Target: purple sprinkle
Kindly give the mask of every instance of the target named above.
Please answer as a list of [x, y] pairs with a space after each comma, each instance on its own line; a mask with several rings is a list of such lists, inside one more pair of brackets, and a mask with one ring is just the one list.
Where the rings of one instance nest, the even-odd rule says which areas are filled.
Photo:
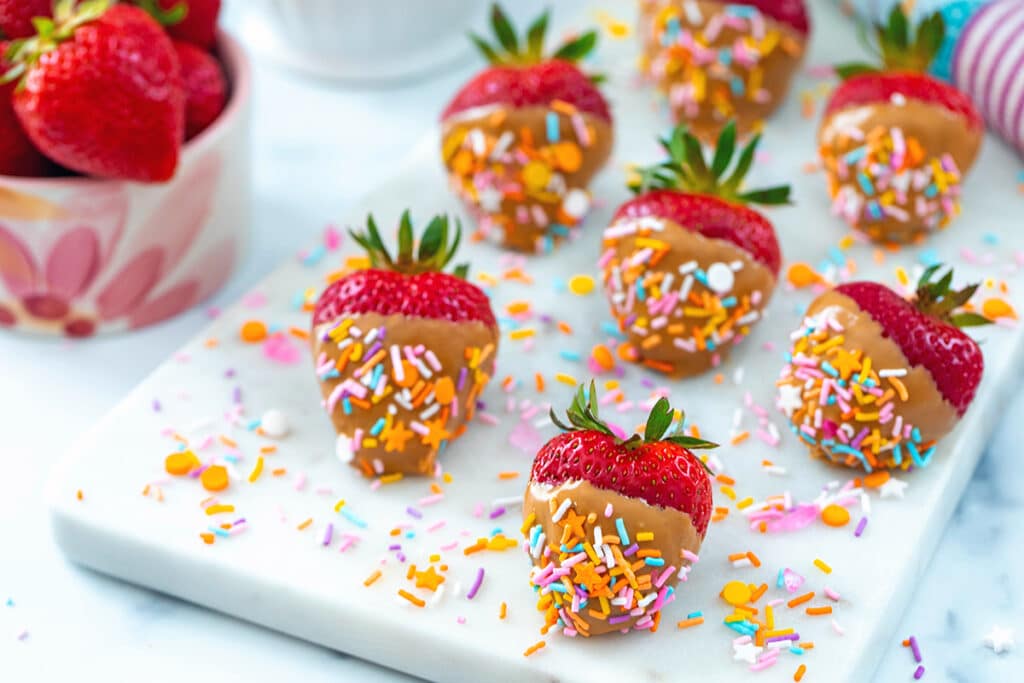
[[209, 467], [209, 465], [203, 465], [188, 473], [188, 477], [195, 479], [200, 477], [203, 471]]
[[473, 583], [466, 596], [470, 600], [474, 599], [483, 582], [485, 572], [483, 567], [480, 567], [477, 572], [476, 576]]
[[406, 557], [402, 552], [398, 552], [396, 556], [398, 560], [402, 563], [405, 563], [407, 558]]
[[232, 395], [234, 404], [240, 404], [242, 401], [241, 387], [235, 387]]
[[545, 324], [549, 324], [553, 322], [552, 316], [548, 314], [541, 314], [539, 317], [540, 321]]
[[611, 617], [607, 620], [609, 624], [616, 624], [621, 623], [627, 621], [632, 618], [630, 614], [625, 614], [627, 615], [623, 615], [615, 617]]
[[246, 523], [246, 518], [243, 517], [238, 519], [233, 522], [232, 526], [238, 526], [238, 525]]
[[160, 400], [154, 399], [152, 403], [152, 408], [154, 412], [160, 412], [161, 410], [161, 405], [159, 401]]
[[792, 634], [770, 637], [765, 639], [766, 642], [776, 642], [786, 640], [795, 641], [799, 640], [799, 634]]
[[644, 378], [641, 382], [644, 387], [653, 389], [655, 386], [654, 382], [648, 378]]
[[922, 662], [922, 658], [919, 646], [915, 637], [911, 636], [909, 640], [910, 647], [914, 657], [916, 663], [920, 664]]
[[388, 546], [388, 550], [391, 551], [397, 551], [401, 550], [401, 544], [393, 544]]
[[919, 665], [914, 673], [914, 680], [918, 680], [922, 678], [925, 672], [923, 665]]
[[868, 521], [867, 517], [862, 517], [859, 522], [855, 530], [855, 537], [860, 538], [866, 526]]
[[505, 514], [506, 510], [504, 507], [498, 507], [492, 511], [489, 515], [489, 519], [495, 519]]
[[467, 369], [464, 365], [460, 370], [457, 386], [457, 391], [462, 391], [468, 373]]
[[376, 352], [382, 348], [380, 341], [375, 341], [375, 343], [367, 350], [362, 359], [364, 361], [365, 361], [372, 357]]
[[423, 514], [419, 511], [411, 506], [406, 508], [407, 514], [416, 519], [423, 519]]
[[630, 557], [638, 551], [639, 547], [637, 543], [634, 543], [626, 549], [623, 553], [624, 557]]
[[236, 372], [233, 368], [230, 368], [225, 371], [224, 376], [227, 378], [232, 378], [235, 376]]
[[334, 524], [328, 523], [325, 530], [322, 542], [322, 545], [326, 547], [330, 545], [333, 534]]

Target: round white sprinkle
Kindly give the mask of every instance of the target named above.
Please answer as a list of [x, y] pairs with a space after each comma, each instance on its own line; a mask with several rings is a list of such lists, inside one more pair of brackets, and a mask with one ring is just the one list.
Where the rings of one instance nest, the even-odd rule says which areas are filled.
[[722, 294], [730, 292], [733, 287], [735, 279], [732, 270], [727, 264], [717, 262], [712, 264], [706, 271], [706, 275], [709, 287], [718, 294]]
[[341, 462], [346, 464], [351, 463], [354, 459], [355, 455], [351, 438], [343, 434], [339, 434], [336, 443], [336, 455]]
[[572, 189], [566, 195], [563, 201], [563, 211], [571, 217], [579, 219], [584, 217], [589, 209], [591, 204], [590, 198], [585, 191], [578, 189]]
[[287, 417], [280, 410], [272, 409], [265, 412], [261, 418], [260, 427], [265, 435], [272, 438], [282, 438], [288, 434], [290, 427]]

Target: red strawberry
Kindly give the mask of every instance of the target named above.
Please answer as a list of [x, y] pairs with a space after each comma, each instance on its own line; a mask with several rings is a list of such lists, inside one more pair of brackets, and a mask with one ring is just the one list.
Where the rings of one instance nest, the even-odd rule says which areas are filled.
[[[561, 618], [566, 627], [585, 636], [632, 628], [648, 629], [667, 598], [666, 586], [674, 586], [680, 575], [687, 572], [707, 532], [713, 507], [711, 483], [704, 464], [689, 449], [716, 447], [707, 441], [679, 435], [666, 436], [675, 416], [667, 400], [661, 397], [649, 415], [644, 434], [621, 440], [597, 415], [596, 387], [592, 381], [589, 393], [581, 386], [568, 412], [569, 426], [560, 422], [552, 411], [552, 419], [564, 431], [542, 447], [534, 462], [523, 506], [528, 550], [536, 563], [530, 581], [542, 594], [537, 608], [546, 613], [549, 626]], [[639, 549], [656, 561], [631, 565], [635, 574], [616, 585], [608, 585], [609, 572]], [[562, 583], [560, 568], [574, 567], [567, 575], [576, 590], [565, 594], [543, 589], [553, 582]], [[599, 598], [604, 617], [591, 599], [589, 611], [579, 598]], [[653, 602], [644, 599], [647, 594], [659, 596]]]
[[600, 263], [611, 308], [628, 340], [620, 355], [675, 376], [689, 376], [717, 366], [760, 316], [774, 289], [781, 259], [774, 228], [766, 218], [746, 204], [781, 204], [789, 201], [789, 186], [743, 192], [740, 186], [753, 161], [759, 137], [755, 136], [741, 153], [733, 172], [725, 177], [735, 151], [736, 129], [732, 122], [723, 130], [713, 160], [705, 163], [700, 142], [681, 125], [669, 139], [662, 142], [671, 160], [639, 171], [639, 178], [631, 187], [638, 196], [620, 207], [605, 235]]
[[686, 123], [691, 131], [702, 141], [712, 144], [728, 121], [735, 121], [740, 135], [745, 137], [761, 129], [764, 121], [784, 102], [806, 51], [810, 26], [804, 0], [752, 0], [688, 3], [677, 0], [640, 0], [639, 33], [643, 46], [639, 67], [646, 80], [656, 85], [666, 101], [674, 121]]
[[168, 180], [174, 175], [183, 138], [184, 118], [184, 95], [175, 47], [157, 24], [142, 10], [126, 5], [111, 6], [104, 0], [100, 0], [75, 7], [73, 3], [59, 5], [50, 36], [27, 39], [18, 42], [13, 61], [27, 72], [14, 97], [15, 110], [30, 139], [51, 159], [77, 172], [98, 177], [155, 182]]
[[591, 31], [560, 47], [551, 57], [545, 56], [543, 43], [548, 21], [547, 12], [533, 23], [522, 40], [497, 4], [492, 8], [492, 24], [500, 46], [492, 46], [476, 35], [471, 38], [492, 64], [466, 84], [446, 107], [442, 115], [443, 140], [442, 152], [453, 189], [480, 220], [480, 233], [519, 251], [546, 251], [576, 228], [589, 208], [588, 184], [610, 155], [612, 141], [611, 118], [607, 102], [593, 81], [575, 65], [593, 49], [598, 35]]
[[835, 461], [868, 469], [927, 465], [935, 451], [935, 442], [951, 430], [967, 410], [982, 379], [984, 364], [980, 346], [958, 328], [989, 323], [982, 315], [958, 311], [976, 292], [977, 284], [958, 291], [951, 290], [952, 269], [934, 283], [932, 279], [940, 265], [925, 270], [914, 298], [908, 301], [884, 285], [872, 282], [843, 283], [811, 304], [782, 373], [778, 403], [813, 454]]
[[[16, 83], [11, 82], [0, 86], [0, 175], [27, 176], [45, 176], [52, 170], [53, 164], [38, 151], [27, 137], [14, 111], [12, 99]], [[4, 60], [3, 56], [9, 48], [9, 44], [0, 40], [0, 76], [12, 67]]]
[[36, 17], [51, 17], [53, 9], [53, 0], [0, 0], [0, 36], [5, 36], [9, 39], [15, 39], [33, 36], [36, 32], [31, 20]]
[[173, 39], [191, 43], [211, 52], [216, 45], [217, 26], [222, 0], [134, 0], [135, 4], [148, 12], [162, 25]]
[[923, 20], [912, 37], [909, 22], [899, 6], [894, 7], [887, 24], [875, 27], [883, 63], [882, 70], [860, 63], [836, 67], [843, 80], [828, 103], [819, 133], [820, 154], [826, 171], [834, 212], [878, 242], [914, 242], [945, 226], [958, 214], [962, 180], [976, 159], [984, 132], [981, 116], [965, 94], [925, 73], [943, 41], [946, 29], [940, 12]]
[[185, 122], [186, 139], [191, 140], [213, 123], [223, 111], [227, 102], [227, 83], [219, 62], [214, 57], [189, 43], [179, 41], [175, 41], [174, 46], [177, 53], [186, 95]]
[[371, 215], [367, 234], [352, 233], [352, 237], [369, 252], [371, 268], [347, 274], [331, 284], [318, 299], [313, 316], [313, 347], [324, 403], [338, 433], [338, 456], [369, 475], [397, 472], [432, 474], [439, 449], [460, 435], [474, 414], [476, 399], [493, 374], [498, 341], [498, 326], [485, 293], [464, 279], [468, 266], [458, 266], [452, 275], [441, 271], [454, 255], [462, 232], [457, 222], [454, 243], [448, 244], [449, 223], [447, 217], [435, 217], [425, 231], [415, 258], [413, 254], [413, 228], [407, 211], [399, 227], [399, 253], [395, 260], [389, 255]]

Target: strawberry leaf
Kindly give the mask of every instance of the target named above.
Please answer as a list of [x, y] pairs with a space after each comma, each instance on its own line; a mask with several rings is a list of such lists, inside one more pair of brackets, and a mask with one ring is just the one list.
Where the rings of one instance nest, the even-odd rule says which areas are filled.
[[950, 318], [950, 322], [958, 328], [981, 326], [993, 324], [993, 321], [980, 314], [967, 312], [953, 315]]
[[490, 64], [498, 65], [502, 63], [502, 57], [482, 38], [470, 32], [469, 37], [484, 56]]
[[866, 63], [849, 63], [838, 65], [833, 68], [840, 79], [844, 81], [859, 75], [880, 72], [878, 68]]
[[528, 29], [527, 36], [527, 54], [533, 59], [539, 61], [543, 56], [543, 44], [549, 21], [550, 15], [550, 10], [546, 10]]
[[756, 190], [740, 194], [738, 198], [745, 203], [767, 206], [772, 206], [790, 204], [790, 198], [791, 188], [788, 186], [778, 186], [764, 189]]
[[735, 121], [730, 121], [723, 130], [719, 138], [712, 164], [712, 174], [717, 181], [724, 173], [727, 169], [733, 157], [735, 151], [736, 135], [736, 128]]
[[580, 61], [588, 55], [595, 48], [598, 37], [596, 31], [590, 31], [563, 45], [554, 53], [553, 58], [575, 63]]
[[510, 20], [501, 8], [499, 4], [495, 3], [491, 9], [491, 20], [492, 28], [500, 43], [507, 53], [514, 56], [518, 55], [519, 50], [518, 41], [515, 30]]
[[[461, 223], [456, 219], [454, 240], [449, 246], [449, 218], [444, 215], [434, 217], [427, 226], [419, 242], [418, 252], [414, 258], [415, 231], [409, 211], [405, 211], [400, 220], [398, 230], [399, 251], [397, 260], [393, 260], [381, 237], [381, 233], [372, 214], [368, 216], [366, 232], [359, 232], [350, 229], [349, 234], [367, 252], [371, 266], [408, 274], [428, 272], [441, 272], [454, 257], [461, 239]], [[465, 278], [468, 272], [468, 265], [460, 265], [455, 268], [455, 273], [458, 277]]]
[[650, 413], [646, 424], [644, 436], [644, 441], [651, 442], [656, 441], [661, 439], [672, 423], [674, 412], [666, 398], [662, 397], [656, 403]]
[[665, 440], [684, 447], [691, 450], [702, 449], [711, 449], [718, 448], [719, 444], [698, 438], [687, 436], [671, 436]]
[[135, 0], [135, 4], [141, 9], [148, 13], [162, 26], [166, 27], [176, 25], [185, 19], [189, 11], [189, 7], [187, 3], [183, 1], [176, 4], [172, 7], [164, 10], [156, 0]]

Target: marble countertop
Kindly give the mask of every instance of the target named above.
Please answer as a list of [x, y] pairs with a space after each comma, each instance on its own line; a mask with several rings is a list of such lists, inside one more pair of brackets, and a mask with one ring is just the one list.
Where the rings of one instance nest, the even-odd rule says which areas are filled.
[[[209, 309], [235, 300], [278, 262], [309, 242], [361, 194], [383, 181], [434, 122], [432, 114], [469, 74], [470, 65], [398, 89], [347, 91], [295, 76], [257, 60], [254, 118], [254, 217], [250, 255], [227, 288], [205, 306], [160, 326], [131, 335], [74, 344], [0, 335], [0, 632], [0, 680], [219, 681], [407, 681], [408, 677], [72, 566], [62, 558], [50, 535], [41, 491], [51, 466], [78, 436], [162, 360], [205, 325]], [[878, 681], [912, 680], [915, 663], [899, 639], [915, 634], [923, 652], [927, 681], [998, 682], [1018, 679], [1024, 663], [1024, 646], [998, 657], [982, 643], [993, 624], [1012, 625], [1024, 600], [1019, 588], [1024, 582], [1024, 471], [1018, 468], [1016, 447], [1024, 437], [1024, 393], [1011, 403], [962, 500], [949, 502], [957, 507], [938, 552], [922, 570], [913, 603], [892, 641], [879, 651]]]

